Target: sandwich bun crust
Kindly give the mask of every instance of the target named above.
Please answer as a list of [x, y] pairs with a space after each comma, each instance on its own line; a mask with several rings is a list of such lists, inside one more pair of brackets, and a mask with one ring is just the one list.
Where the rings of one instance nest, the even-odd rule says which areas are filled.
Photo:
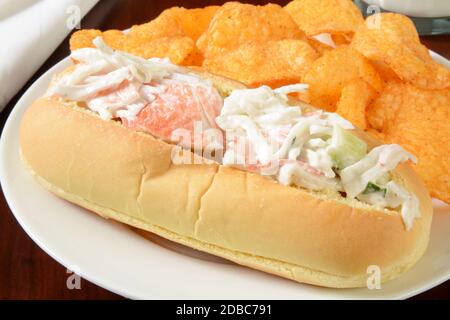
[[[96, 213], [204, 252], [210, 253], [246, 266], [300, 282], [336, 288], [365, 287], [368, 278], [367, 267], [375, 265], [380, 268], [382, 282], [398, 277], [412, 267], [424, 253], [428, 244], [432, 215], [431, 200], [424, 185], [408, 164], [399, 165], [394, 173], [407, 189], [416, 194], [420, 202], [421, 217], [415, 220], [412, 230], [406, 230], [399, 212], [336, 198], [294, 187], [288, 187], [256, 174], [216, 164], [172, 164], [171, 157], [173, 146], [146, 133], [126, 128], [116, 121], [104, 121], [95, 114], [73, 102], [64, 102], [49, 98], [42, 98], [35, 101], [27, 110], [22, 120], [20, 131], [20, 144], [24, 163], [42, 185], [55, 194]], [[222, 92], [243, 86], [224, 78], [214, 76], [214, 85]]]

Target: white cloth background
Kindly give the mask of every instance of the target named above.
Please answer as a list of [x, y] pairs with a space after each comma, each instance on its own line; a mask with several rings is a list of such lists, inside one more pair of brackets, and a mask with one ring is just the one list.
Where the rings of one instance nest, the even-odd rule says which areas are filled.
[[0, 112], [8, 102], [45, 61], [75, 26], [79, 18], [83, 17], [99, 0], [0, 0]]

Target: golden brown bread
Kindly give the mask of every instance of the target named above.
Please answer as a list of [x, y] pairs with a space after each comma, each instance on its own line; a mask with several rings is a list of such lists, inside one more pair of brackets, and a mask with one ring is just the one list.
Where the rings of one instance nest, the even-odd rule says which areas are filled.
[[[400, 165], [396, 170], [396, 176], [419, 198], [422, 217], [415, 220], [412, 230], [406, 231], [399, 213], [391, 210], [379, 210], [360, 202], [334, 198], [297, 188], [283, 186], [274, 181], [255, 174], [215, 164], [185, 165], [174, 165], [171, 161], [172, 146], [148, 134], [125, 128], [118, 122], [102, 120], [93, 113], [72, 103], [64, 103], [42, 97], [29, 107], [22, 121], [20, 136], [21, 149], [24, 161], [41, 183], [51, 191], [66, 199], [101, 215], [159, 235], [199, 250], [214, 254], [247, 266], [301, 282], [331, 287], [358, 287], [366, 285], [367, 269], [371, 264], [381, 267], [382, 282], [397, 277], [410, 268], [424, 253], [428, 243], [432, 214], [431, 201], [423, 184], [408, 165]], [[216, 77], [216, 86], [231, 88], [233, 83]]]

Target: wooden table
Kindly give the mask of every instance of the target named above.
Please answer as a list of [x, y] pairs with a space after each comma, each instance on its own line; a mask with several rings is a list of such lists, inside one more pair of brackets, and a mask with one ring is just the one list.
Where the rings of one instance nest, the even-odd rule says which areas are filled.
[[[50, 257], [32, 241], [18, 224], [8, 207], [2, 192], [0, 198], [0, 299], [120, 299], [122, 298], [85, 280], [81, 280], [81, 290], [68, 290], [66, 286], [67, 275], [66, 269]], [[125, 29], [132, 25], [146, 22], [154, 18], [163, 10], [172, 6], [201, 7], [210, 4], [220, 4], [225, 1], [159, 1], [137, 0], [103, 0], [94, 7], [81, 23], [81, 28], [116, 29]], [[0, 115], [0, 132], [9, 113], [20, 97], [32, 83], [57, 62], [69, 55], [68, 36], [16, 96], [12, 100]], [[450, 59], [450, 34], [445, 36], [423, 37], [422, 41], [431, 49]], [[420, 299], [450, 299], [450, 281], [447, 282], [416, 297]], [[269, 1], [246, 1], [263, 4]], [[284, 5], [287, 1], [272, 1]]]

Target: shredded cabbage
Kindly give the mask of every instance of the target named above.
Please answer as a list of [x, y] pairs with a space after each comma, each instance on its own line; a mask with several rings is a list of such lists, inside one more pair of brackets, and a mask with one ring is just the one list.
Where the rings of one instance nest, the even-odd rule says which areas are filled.
[[374, 148], [362, 159], [356, 163], [343, 169], [340, 174], [342, 183], [345, 191], [348, 197], [353, 198], [363, 192], [369, 182], [375, 181], [386, 173], [396, 168], [399, 163], [409, 160], [416, 161], [415, 157], [406, 151], [401, 146], [394, 144], [382, 145]]
[[153, 81], [161, 81], [173, 75], [182, 69], [172, 64], [166, 59], [153, 58], [148, 60], [112, 49], [105, 44], [100, 36], [92, 41], [96, 48], [84, 48], [73, 51], [71, 57], [78, 62], [73, 71], [56, 80], [47, 94], [52, 95], [56, 94], [66, 99], [77, 101], [85, 101], [90, 109], [98, 113], [100, 117], [106, 120], [117, 117], [121, 117], [131, 121], [143, 108], [155, 98], [151, 91], [158, 90], [149, 84]]
[[216, 118], [216, 122], [226, 133], [226, 149], [223, 159], [223, 165], [236, 166], [278, 179], [282, 185], [295, 185], [312, 190], [334, 190], [349, 198], [354, 198], [381, 208], [396, 209], [401, 206], [401, 214], [406, 227], [410, 230], [414, 219], [420, 215], [417, 198], [411, 193], [394, 182], [389, 174], [398, 164], [415, 158], [398, 145], [385, 145], [373, 148], [367, 155], [367, 144], [349, 132], [355, 127], [337, 114], [321, 111], [305, 114], [301, 106], [293, 106], [289, 104], [287, 94], [306, 90], [308, 86], [299, 84], [286, 86], [273, 90], [266, 86], [253, 89], [234, 90], [225, 100], [220, 116]]

